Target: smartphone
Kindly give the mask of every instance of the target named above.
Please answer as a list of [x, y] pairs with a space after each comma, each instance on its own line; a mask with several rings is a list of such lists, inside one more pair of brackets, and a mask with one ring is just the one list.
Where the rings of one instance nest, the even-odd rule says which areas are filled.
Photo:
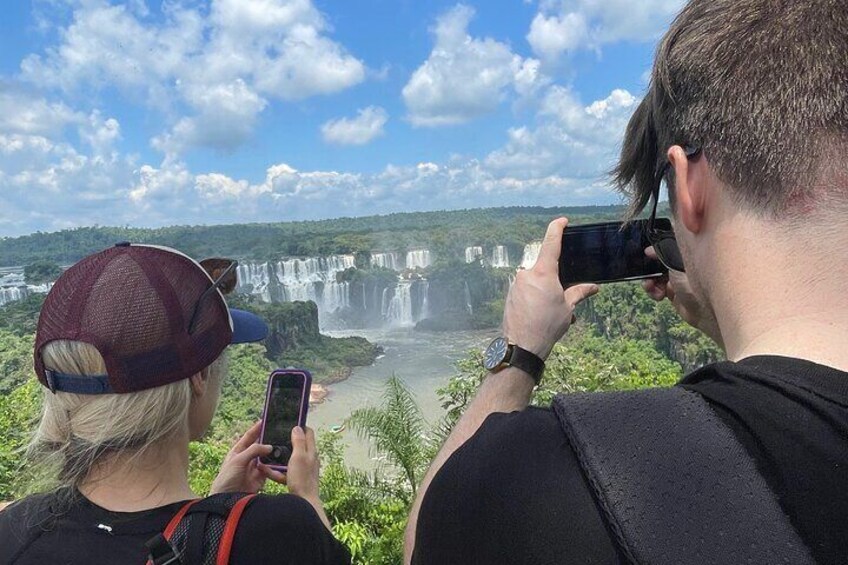
[[272, 445], [274, 449], [270, 455], [259, 458], [261, 462], [282, 472], [286, 472], [292, 451], [291, 436], [292, 429], [297, 426], [304, 427], [306, 422], [312, 378], [308, 371], [299, 369], [277, 369], [271, 373], [268, 383], [259, 443]]
[[[645, 256], [645, 248], [652, 246], [647, 236], [648, 220], [637, 220], [628, 223], [614, 222], [572, 226], [568, 226], [564, 234], [561, 255], [559, 261], [559, 277], [564, 288], [581, 283], [594, 283], [599, 284], [659, 277], [667, 273], [667, 269], [658, 261]], [[656, 218], [655, 228], [663, 230], [671, 230], [671, 222], [666, 218]]]

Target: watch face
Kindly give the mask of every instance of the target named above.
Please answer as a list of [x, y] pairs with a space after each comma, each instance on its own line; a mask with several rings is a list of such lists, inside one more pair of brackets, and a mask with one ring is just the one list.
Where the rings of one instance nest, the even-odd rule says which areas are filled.
[[491, 342], [484, 354], [484, 365], [487, 370], [493, 370], [503, 363], [507, 354], [508, 346], [507, 340], [501, 337]]

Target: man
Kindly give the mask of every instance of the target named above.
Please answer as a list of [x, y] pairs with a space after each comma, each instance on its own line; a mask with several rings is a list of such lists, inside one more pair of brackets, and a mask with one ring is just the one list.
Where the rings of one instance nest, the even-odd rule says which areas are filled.
[[[615, 180], [632, 198], [634, 214], [646, 208], [664, 180], [668, 186], [677, 245], [654, 245], [672, 271], [667, 281], [653, 281], [644, 285], [653, 299], [670, 299], [683, 318], [722, 345], [729, 360], [688, 374], [678, 386], [697, 395], [744, 450], [736, 456], [749, 458], [793, 530], [817, 563], [846, 563], [848, 556], [848, 278], [848, 5], [844, 0], [692, 0], [675, 20], [658, 49], [651, 86], [628, 127]], [[431, 466], [413, 508], [407, 533], [407, 559], [417, 564], [484, 563], [612, 563], [629, 561], [618, 531], [581, 464], [554, 411], [527, 407], [536, 371], [531, 363], [490, 374]], [[504, 338], [542, 360], [568, 329], [574, 307], [598, 289], [588, 285], [562, 290], [557, 280], [557, 263], [565, 219], [550, 224], [537, 266], [518, 275], [504, 311]], [[647, 501], [698, 528], [700, 517], [666, 499]], [[705, 498], [722, 499], [725, 477], [720, 475]], [[614, 430], [624, 440], [638, 431], [632, 427]], [[675, 462], [659, 461], [655, 472], [660, 475]], [[717, 562], [707, 551], [700, 561]], [[728, 526], [738, 517], [727, 514]]]

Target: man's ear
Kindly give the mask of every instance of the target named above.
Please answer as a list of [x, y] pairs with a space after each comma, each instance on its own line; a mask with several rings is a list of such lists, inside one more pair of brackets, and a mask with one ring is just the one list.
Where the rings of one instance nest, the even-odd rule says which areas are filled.
[[675, 172], [675, 185], [676, 211], [677, 218], [681, 221], [688, 231], [697, 234], [704, 228], [708, 194], [706, 162], [701, 154], [697, 160], [690, 160], [681, 146], [675, 145], [668, 150], [668, 158]]
[[208, 373], [205, 369], [189, 377], [193, 396], [196, 397], [202, 397], [207, 391], [209, 381], [208, 377]]

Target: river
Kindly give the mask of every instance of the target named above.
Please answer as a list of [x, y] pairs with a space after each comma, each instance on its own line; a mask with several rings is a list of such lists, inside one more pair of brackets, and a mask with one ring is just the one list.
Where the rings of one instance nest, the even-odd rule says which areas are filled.
[[[437, 422], [443, 413], [436, 392], [455, 372], [455, 361], [465, 357], [469, 350], [483, 348], [496, 334], [496, 330], [436, 333], [418, 332], [411, 329], [393, 329], [389, 330], [354, 330], [346, 332], [321, 332], [334, 337], [361, 336], [383, 347], [385, 353], [373, 365], [354, 369], [350, 379], [329, 386], [330, 394], [324, 403], [311, 407], [307, 424], [317, 430], [327, 430], [333, 425], [342, 423], [349, 414], [358, 408], [379, 405], [384, 389], [384, 384], [392, 374], [397, 374], [413, 392], [425, 418], [431, 423]], [[348, 465], [363, 469], [373, 469], [375, 464], [366, 442], [359, 439], [352, 430], [348, 429], [342, 433], [346, 447], [345, 458]]]

